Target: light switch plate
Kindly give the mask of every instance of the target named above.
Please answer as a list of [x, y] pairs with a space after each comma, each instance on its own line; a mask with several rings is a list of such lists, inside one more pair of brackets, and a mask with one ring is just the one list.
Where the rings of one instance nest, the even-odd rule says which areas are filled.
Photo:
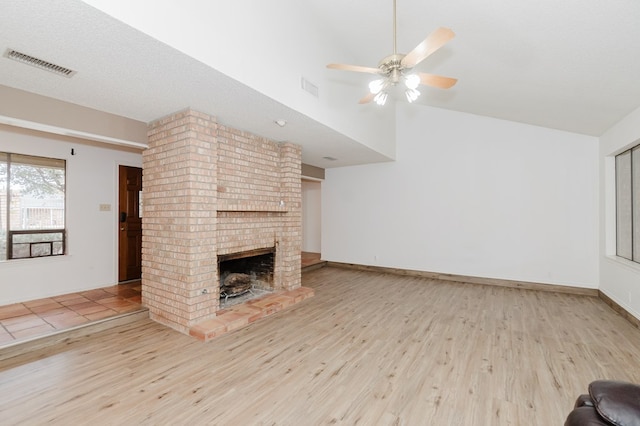
[[111, 211], [111, 205], [109, 204], [100, 204], [99, 207], [99, 211]]

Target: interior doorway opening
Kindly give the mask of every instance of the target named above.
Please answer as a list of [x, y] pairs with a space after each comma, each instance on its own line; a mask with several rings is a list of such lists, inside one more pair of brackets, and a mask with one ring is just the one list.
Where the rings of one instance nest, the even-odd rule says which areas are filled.
[[302, 263], [303, 267], [307, 264], [312, 264], [321, 260], [321, 181], [302, 178], [302, 189]]

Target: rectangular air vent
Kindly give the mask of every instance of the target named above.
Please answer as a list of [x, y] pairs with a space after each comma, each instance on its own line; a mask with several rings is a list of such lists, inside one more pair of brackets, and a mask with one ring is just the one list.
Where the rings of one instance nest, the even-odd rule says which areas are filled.
[[77, 72], [70, 69], [26, 54], [12, 49], [7, 49], [4, 56], [10, 59], [45, 70], [49, 71], [58, 75], [64, 76], [68, 78], [72, 77]]
[[301, 88], [312, 95], [317, 98], [319, 95], [319, 91], [318, 86], [317, 86], [309, 81], [303, 77], [301, 77]]

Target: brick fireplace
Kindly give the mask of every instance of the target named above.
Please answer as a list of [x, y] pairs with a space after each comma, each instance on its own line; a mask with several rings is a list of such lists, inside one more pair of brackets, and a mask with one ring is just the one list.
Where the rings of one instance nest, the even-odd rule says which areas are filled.
[[[218, 325], [215, 320], [227, 310], [220, 310], [219, 258], [242, 257], [242, 252], [274, 251], [272, 290], [281, 298], [288, 294], [297, 302], [313, 292], [301, 290], [300, 254], [301, 250], [301, 148], [291, 143], [279, 143], [218, 124], [214, 117], [188, 109], [158, 120], [149, 125], [149, 148], [143, 152], [143, 198], [142, 297], [152, 319], [187, 334], [203, 323]], [[252, 312], [261, 304], [257, 302], [250, 307], [239, 307], [236, 312]]]

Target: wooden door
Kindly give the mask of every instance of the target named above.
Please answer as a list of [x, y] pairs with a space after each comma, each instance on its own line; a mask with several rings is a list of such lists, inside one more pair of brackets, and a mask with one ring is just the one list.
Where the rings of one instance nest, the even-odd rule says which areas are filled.
[[140, 200], [142, 188], [142, 169], [134, 167], [123, 166], [119, 166], [119, 191], [118, 230], [119, 238], [119, 269], [118, 278], [120, 282], [132, 280], [141, 278], [141, 268], [142, 224], [140, 204]]

